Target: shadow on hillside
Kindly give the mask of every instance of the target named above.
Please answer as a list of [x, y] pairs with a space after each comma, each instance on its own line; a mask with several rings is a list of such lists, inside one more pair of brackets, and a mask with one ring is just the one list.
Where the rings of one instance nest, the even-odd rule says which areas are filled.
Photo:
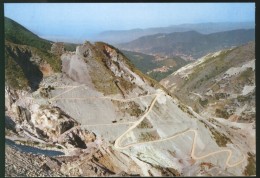
[[17, 144], [13, 141], [8, 139], [5, 139], [5, 144], [9, 145], [10, 146], [16, 150], [20, 151], [21, 152], [30, 153], [40, 155], [42, 155], [51, 156], [49, 157], [64, 155], [64, 153], [60, 151], [48, 150], [41, 149], [36, 147], [29, 146]]
[[23, 51], [22, 51], [18, 48], [16, 48], [16, 53], [15, 53], [9, 49], [8, 48], [9, 52], [10, 55], [18, 65], [22, 68], [23, 72], [28, 80], [29, 82], [29, 86], [31, 87], [32, 91], [36, 91], [39, 87], [39, 83], [40, 83], [43, 77], [43, 75], [38, 66], [31, 61], [30, 60], [30, 59], [32, 56], [31, 52], [27, 50]]
[[14, 132], [16, 132], [15, 126], [16, 128], [16, 123], [8, 116], [5, 115], [5, 128], [12, 130]]

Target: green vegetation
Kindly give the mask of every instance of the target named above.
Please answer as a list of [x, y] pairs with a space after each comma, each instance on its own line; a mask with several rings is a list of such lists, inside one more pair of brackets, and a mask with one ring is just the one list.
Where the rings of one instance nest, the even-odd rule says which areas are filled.
[[216, 116], [222, 118], [228, 119], [230, 115], [226, 110], [217, 108], [215, 111]]
[[128, 111], [130, 115], [133, 116], [138, 117], [144, 113], [144, 111], [140, 109], [140, 106], [136, 103], [132, 101], [131, 103], [130, 101], [130, 107], [131, 108], [127, 109], [127, 113]]
[[45, 51], [35, 50], [34, 48], [35, 53], [38, 54], [41, 59], [45, 61], [49, 64], [50, 64], [50, 65], [54, 72], [61, 72], [61, 66], [62, 68], [61, 61], [60, 57], [49, 53]]
[[210, 130], [213, 135], [215, 140], [217, 141], [215, 142], [219, 145], [218, 146], [222, 147], [226, 147], [227, 142], [228, 143], [232, 143], [231, 139], [229, 138], [224, 134], [219, 132], [212, 127], [211, 126]]
[[179, 108], [184, 112], [190, 115], [192, 119], [193, 117], [194, 119], [194, 115], [193, 114], [187, 106], [181, 103], [178, 104], [178, 108]]
[[43, 76], [40, 67], [41, 64], [48, 63], [54, 72], [61, 72], [61, 60], [56, 56], [49, 53], [30, 46], [14, 44], [6, 41], [5, 46], [5, 77], [7, 84], [11, 86], [16, 89], [25, 89], [29, 86], [34, 90], [38, 88], [38, 85], [41, 80]]
[[[166, 177], [181, 176], [181, 175], [176, 169], [169, 167], [162, 167], [158, 165], [154, 165], [153, 167], [157, 169], [161, 172], [162, 176]], [[153, 177], [153, 174], [149, 173], [151, 177], [152, 175]]]
[[247, 158], [248, 163], [246, 167], [245, 168], [244, 173], [246, 176], [255, 175], [256, 175], [256, 166], [255, 155], [250, 153], [249, 151], [248, 153], [248, 160]]
[[183, 111], [186, 112], [187, 108], [188, 110], [187, 106], [183, 105], [185, 104], [180, 103], [179, 105], [178, 103], [178, 107]]
[[132, 91], [133, 90], [135, 86], [130, 82], [122, 78], [118, 78], [119, 83], [121, 87], [122, 87], [124, 91]]
[[51, 42], [40, 38], [36, 35], [31, 32], [30, 31], [14, 21], [6, 17], [5, 18], [5, 23], [4, 21], [5, 31], [5, 39], [16, 44], [26, 45], [34, 47], [41, 50], [46, 51], [51, 49]]
[[146, 118], [136, 127], [139, 128], [153, 128], [153, 126], [150, 121]]
[[167, 170], [173, 174], [173, 176], [181, 176], [180, 172], [178, 170], [171, 167], [165, 169]]
[[241, 102], [245, 102], [250, 101], [254, 98], [253, 97], [252, 95], [248, 95], [244, 96], [245, 95], [239, 95], [237, 98], [238, 101]]
[[100, 43], [96, 43], [95, 48], [93, 48], [93, 49], [95, 60], [88, 61], [88, 63], [91, 67], [91, 69], [89, 72], [92, 82], [97, 90], [100, 92], [104, 93], [105, 95], [118, 94], [120, 91], [115, 82], [116, 80], [116, 78], [111, 70], [108, 69], [105, 63], [105, 61], [107, 58], [103, 53], [102, 45]]
[[59, 145], [58, 144], [57, 149], [64, 149]]
[[133, 116], [138, 117], [144, 113], [144, 111], [140, 109], [140, 106], [135, 102], [134, 101], [124, 102], [113, 100], [111, 101], [118, 107], [119, 107], [122, 112], [126, 112], [127, 113], [131, 116]]
[[49, 64], [54, 72], [61, 72], [61, 61], [58, 56], [49, 53], [51, 46], [51, 42], [40, 38], [19, 24], [9, 18], [5, 18], [5, 79], [7, 84], [16, 89], [27, 89], [29, 85], [30, 88], [34, 90], [38, 88], [38, 85], [41, 80], [43, 76], [42, 71], [41, 73], [40, 65], [45, 63]]
[[[107, 74], [108, 70], [104, 68], [106, 67], [101, 67], [101, 69], [99, 70], [91, 70], [89, 74], [90, 74], [91, 79], [96, 89], [101, 92], [105, 94], [106, 95], [116, 94], [119, 93], [119, 90], [115, 83], [115, 81], [113, 77], [112, 76], [114, 75], [111, 75]], [[110, 76], [108, 77], [102, 77], [104, 76]]]
[[157, 81], [159, 81], [165, 78], [174, 72], [178, 70], [175, 70], [172, 68], [170, 69], [166, 72], [157, 72], [153, 71], [147, 75], [149, 75], [149, 76]]
[[198, 120], [204, 125], [204, 127], [209, 129], [208, 123], [207, 125], [206, 122], [202, 120]]
[[223, 99], [227, 99], [228, 95], [229, 96], [231, 95], [227, 93], [215, 93], [215, 96], [216, 100]]
[[78, 44], [70, 43], [64, 43], [65, 50], [68, 51], [73, 51], [71, 52], [76, 51], [76, 46], [77, 48]]
[[229, 68], [231, 67], [223, 60], [227, 57], [227, 55], [231, 53], [232, 49], [231, 51], [223, 52], [219, 54], [219, 55], [215, 57], [207, 58], [205, 61], [194, 68], [192, 74], [190, 75], [188, 80], [186, 80], [183, 84], [183, 88], [186, 84], [191, 85], [190, 88], [196, 89], [203, 85], [203, 84], [208, 82], [211, 79], [215, 77]]
[[29, 84], [28, 80], [25, 75], [21, 67], [13, 60], [12, 59], [9, 55], [10, 54], [5, 53], [5, 80], [9, 86], [15, 89], [26, 89]]
[[[162, 60], [158, 61], [156, 61], [156, 59], [154, 56], [136, 52], [122, 50], [122, 52], [138, 69], [144, 73], [146, 73], [150, 71], [152, 71], [148, 74], [149, 76], [157, 81], [159, 81], [172, 73], [188, 63], [188, 62], [181, 58], [176, 56], [177, 57], [166, 58]], [[166, 67], [173, 66], [166, 72], [162, 72], [153, 71], [151, 70], [162, 67], [163, 66], [168, 66]]]
[[151, 141], [155, 140], [159, 138], [157, 134], [156, 136], [154, 133], [147, 132], [143, 133], [145, 132], [141, 133], [140, 137], [139, 138], [140, 141], [145, 141], [143, 142], [147, 141]]
[[154, 56], [140, 53], [128, 51], [122, 50], [122, 52], [135, 66], [143, 72], [145, 73], [155, 68], [160, 67], [157, 65], [159, 64], [154, 62], [155, 58]]
[[255, 73], [252, 69], [253, 68], [248, 68], [240, 74], [237, 80], [238, 80], [238, 83], [248, 83], [250, 78], [254, 78], [252, 77], [256, 74]]
[[200, 97], [199, 102], [203, 107], [208, 104], [208, 99], [204, 98], [206, 99], [201, 99]]

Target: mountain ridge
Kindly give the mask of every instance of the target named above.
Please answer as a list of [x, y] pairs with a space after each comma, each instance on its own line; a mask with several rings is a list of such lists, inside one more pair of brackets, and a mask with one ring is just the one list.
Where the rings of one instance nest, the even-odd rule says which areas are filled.
[[226, 31], [204, 35], [199, 33], [195, 31], [181, 32], [176, 32], [168, 34], [159, 34], [148, 36], [142, 37], [138, 39], [128, 43], [117, 45], [120, 49], [146, 53], [147, 54], [157, 54], [171, 56], [175, 56], [173, 55], [179, 56], [183, 58], [187, 58], [191, 57], [192, 59], [196, 59], [211, 52], [217, 51], [221, 49], [227, 48], [245, 43], [251, 41], [255, 39], [255, 29], [240, 29], [238, 30]]
[[255, 23], [253, 22], [205, 22], [207, 23], [190, 24], [186, 24], [174, 25], [166, 27], [159, 27], [139, 29], [125, 30], [121, 30], [117, 31], [113, 30], [104, 32], [99, 34], [96, 38], [98, 40], [103, 40], [103, 41], [111, 43], [115, 45], [119, 43], [124, 43], [132, 41], [142, 36], [152, 35], [158, 33], [163, 33], [182, 32], [192, 30], [194, 30], [200, 32], [204, 34], [214, 33], [224, 31], [238, 29], [242, 29], [255, 28]]

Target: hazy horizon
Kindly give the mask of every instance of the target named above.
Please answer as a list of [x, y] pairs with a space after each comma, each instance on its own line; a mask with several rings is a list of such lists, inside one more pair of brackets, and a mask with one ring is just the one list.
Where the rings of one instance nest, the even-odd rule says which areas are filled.
[[163, 27], [167, 27], [175, 25], [188, 24], [211, 23], [220, 23], [224, 22], [228, 23], [237, 22], [255, 22], [255, 3], [4, 3], [4, 15], [19, 23], [40, 37], [54, 41], [64, 40], [68, 42], [77, 42], [84, 41], [84, 39], [92, 39], [98, 34], [105, 31], [141, 29]]

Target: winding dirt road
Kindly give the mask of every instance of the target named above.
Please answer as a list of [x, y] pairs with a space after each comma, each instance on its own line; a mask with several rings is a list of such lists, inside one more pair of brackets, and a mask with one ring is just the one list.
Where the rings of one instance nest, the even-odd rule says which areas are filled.
[[231, 164], [230, 161], [232, 154], [232, 150], [227, 148], [212, 152], [202, 156], [197, 156], [195, 155], [196, 143], [198, 135], [198, 134], [197, 130], [191, 129], [187, 129], [176, 134], [172, 136], [165, 138], [151, 141], [147, 141], [129, 144], [125, 146], [120, 145], [122, 138], [126, 135], [140, 124], [150, 112], [152, 109], [159, 96], [164, 93], [160, 92], [156, 92], [158, 93], [127, 99], [117, 99], [109, 97], [94, 97], [74, 98], [58, 98], [58, 96], [60, 96], [72, 90], [81, 86], [83, 86], [81, 85], [79, 86], [74, 86], [70, 89], [50, 99], [51, 100], [68, 99], [77, 100], [98, 99], [107, 99], [116, 100], [124, 102], [131, 100], [132, 100], [143, 97], [154, 96], [155, 94], [155, 98], [152, 101], [151, 105], [150, 106], [145, 113], [138, 121], [134, 122], [124, 123], [105, 124], [87, 125], [83, 125], [85, 126], [89, 126], [110, 125], [129, 124], [133, 124], [132, 126], [116, 139], [114, 146], [115, 149], [120, 149], [118, 150], [126, 149], [130, 147], [142, 144], [154, 143], [169, 140], [171, 140], [181, 135], [186, 134], [190, 132], [194, 133], [194, 134], [191, 151], [191, 156], [194, 160], [198, 160], [202, 159], [221, 153], [228, 153], [228, 156], [226, 162], [226, 166], [230, 167], [234, 167], [240, 164], [245, 161], [246, 157], [244, 154], [243, 157], [240, 161]]
[[205, 155], [201, 156], [196, 156], [195, 153], [196, 143], [198, 134], [197, 130], [191, 129], [187, 129], [170, 137], [165, 138], [157, 140], [144, 142], [134, 143], [124, 146], [120, 146], [120, 143], [123, 137], [129, 132], [139, 125], [143, 120], [149, 113], [152, 109], [160, 93], [154, 98], [154, 99], [149, 108], [147, 112], [132, 126], [125, 132], [120, 136], [119, 136], [115, 142], [114, 147], [117, 149], [125, 149], [129, 147], [142, 144], [159, 142], [168, 140], [173, 139], [181, 135], [185, 134], [189, 132], [193, 132], [194, 134], [192, 146], [191, 157], [196, 160], [204, 159], [204, 158], [217, 154], [224, 152], [226, 152], [228, 153], [228, 157], [226, 161], [226, 166], [231, 167], [237, 166], [238, 165], [244, 161], [246, 157], [243, 154], [243, 159], [233, 164], [229, 163], [230, 160], [232, 155], [232, 150], [228, 149], [223, 149], [209, 153]]

